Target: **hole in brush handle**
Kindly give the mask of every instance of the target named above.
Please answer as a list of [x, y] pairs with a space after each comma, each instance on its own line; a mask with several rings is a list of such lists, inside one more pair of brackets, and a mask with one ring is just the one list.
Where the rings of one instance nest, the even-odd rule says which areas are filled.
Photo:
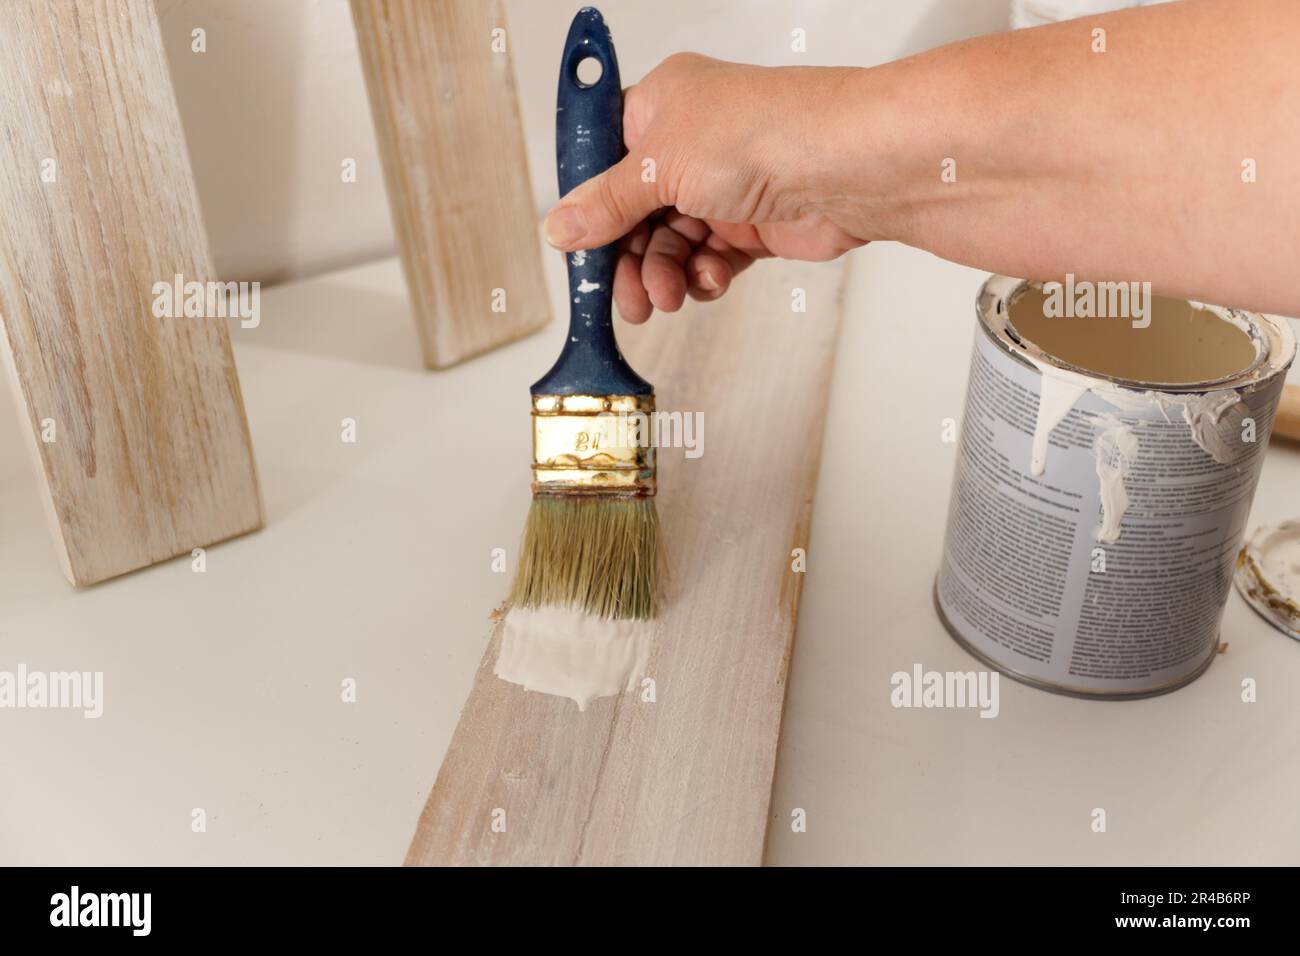
[[[625, 153], [623, 139], [621, 78], [612, 38], [600, 13], [593, 8], [584, 8], [574, 17], [566, 42], [560, 71], [557, 95], [556, 128], [557, 174], [560, 195], [564, 196], [575, 187], [617, 163]], [[579, 72], [579, 66], [590, 59], [599, 63], [600, 73], [593, 83], [585, 83]]]
[[574, 69], [573, 80], [581, 89], [591, 89], [599, 83], [604, 73], [604, 65], [598, 56], [585, 55], [578, 59]]

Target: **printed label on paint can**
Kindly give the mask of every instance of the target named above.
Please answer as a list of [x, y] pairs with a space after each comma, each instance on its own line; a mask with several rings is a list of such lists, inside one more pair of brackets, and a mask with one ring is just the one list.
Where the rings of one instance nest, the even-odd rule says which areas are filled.
[[1129, 388], [1054, 360], [1018, 338], [1006, 315], [1023, 283], [994, 276], [981, 295], [981, 327], [977, 330], [936, 602], [950, 632], [973, 652], [1009, 674], [1058, 691], [1094, 696], [1140, 696], [1171, 689], [1193, 678], [1210, 663], [1285, 370], [1295, 347], [1289, 329], [1265, 329], [1278, 340], [1269, 361], [1202, 392]]

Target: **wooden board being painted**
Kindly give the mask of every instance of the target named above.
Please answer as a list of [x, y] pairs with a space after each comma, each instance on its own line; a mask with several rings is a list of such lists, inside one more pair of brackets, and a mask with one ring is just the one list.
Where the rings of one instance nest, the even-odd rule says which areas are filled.
[[537, 227], [502, 4], [497, 0], [352, 0], [353, 15], [405, 276], [427, 367], [441, 368], [539, 329], [549, 320], [549, 304], [541, 266]]
[[155, 317], [153, 283], [215, 279], [152, 1], [78, 3], [18, 2], [6, 3], [0, 39], [0, 108], [5, 134], [0, 140], [0, 348], [29, 433], [61, 564], [71, 582], [86, 585], [255, 529], [262, 524], [262, 507], [240, 389], [223, 318]]
[[[654, 681], [654, 702], [641, 690], [597, 700], [580, 713], [573, 701], [524, 690], [493, 675], [501, 628], [494, 627], [476, 679], [408, 852], [407, 865], [745, 865], [761, 863], [778, 738], [802, 576], [792, 569], [794, 549], [806, 548], [839, 320], [842, 267], [763, 261], [739, 278], [724, 300], [704, 306], [692, 303], [679, 315], [658, 315], [638, 330], [620, 324], [622, 344], [634, 367], [654, 383], [660, 410], [704, 413], [703, 455], [686, 461], [680, 448], [659, 450], [659, 505], [671, 571], [646, 676]], [[528, 448], [520, 447], [520, 482], [527, 482]], [[802, 296], [807, 312], [793, 311]]]

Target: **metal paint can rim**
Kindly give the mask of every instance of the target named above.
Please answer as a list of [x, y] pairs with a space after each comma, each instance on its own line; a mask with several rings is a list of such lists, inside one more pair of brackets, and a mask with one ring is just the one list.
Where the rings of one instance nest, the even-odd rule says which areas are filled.
[[994, 274], [982, 283], [975, 302], [977, 321], [984, 333], [1003, 351], [1022, 365], [1040, 372], [1043, 365], [1067, 371], [1126, 390], [1141, 393], [1152, 392], [1171, 395], [1194, 394], [1227, 388], [1244, 389], [1273, 380], [1274, 376], [1290, 367], [1296, 355], [1297, 344], [1294, 332], [1286, 321], [1265, 314], [1188, 301], [1243, 329], [1255, 345], [1257, 358], [1249, 366], [1222, 378], [1190, 383], [1154, 383], [1111, 376], [1073, 365], [1039, 348], [1027, 339], [1020, 338], [1009, 321], [1010, 305], [1031, 286], [1041, 288], [1041, 282]]

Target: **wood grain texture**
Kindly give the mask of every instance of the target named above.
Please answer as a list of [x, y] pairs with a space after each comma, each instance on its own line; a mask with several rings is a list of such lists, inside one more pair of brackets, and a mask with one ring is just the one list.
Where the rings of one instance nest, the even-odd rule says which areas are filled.
[[1294, 442], [1300, 442], [1300, 385], [1288, 385], [1284, 387], [1279, 406], [1273, 425], [1272, 436], [1280, 438], [1284, 438]]
[[[841, 265], [763, 262], [739, 279], [726, 298], [710, 305], [689, 304], [681, 315], [659, 315], [642, 328], [621, 327], [620, 338], [633, 366], [655, 384], [659, 410], [705, 413], [703, 456], [690, 461], [674, 448], [659, 450], [659, 509], [671, 571], [647, 676], [655, 680], [656, 702], [644, 702], [638, 691], [596, 701], [581, 713], [572, 701], [531, 692], [495, 678], [493, 670], [502, 634], [496, 626], [409, 851], [407, 865], [487, 864], [560, 865], [759, 864], [761, 859], [802, 574], [792, 571], [792, 549], [806, 546], [840, 311]], [[792, 289], [806, 289], [807, 313], [792, 313]], [[495, 807], [506, 811], [506, 832], [491, 830]], [[521, 477], [528, 451], [521, 449]]]
[[0, 32], [0, 206], [0, 322], [0, 347], [29, 429], [61, 563], [71, 582], [87, 585], [256, 528], [262, 524], [262, 508], [240, 390], [224, 319], [153, 317], [153, 284], [182, 273], [188, 281], [214, 279], [198, 202], [151, 0], [54, 3], [22, 0], [4, 4], [5, 26]]
[[[352, 0], [352, 9], [401, 257], [427, 367], [444, 367], [537, 330], [548, 322], [549, 306], [541, 264], [536, 221], [510, 55], [492, 50], [493, 29], [506, 29], [500, 0]], [[505, 311], [493, 311], [494, 289], [505, 289]]]

